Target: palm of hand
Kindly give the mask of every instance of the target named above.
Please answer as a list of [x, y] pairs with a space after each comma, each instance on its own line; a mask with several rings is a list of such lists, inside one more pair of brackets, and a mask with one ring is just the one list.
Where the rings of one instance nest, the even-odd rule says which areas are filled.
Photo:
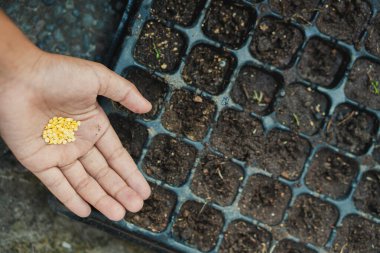
[[[75, 213], [80, 216], [88, 216], [91, 210], [89, 204], [93, 206], [111, 219], [116, 220], [123, 218], [126, 209], [133, 212], [140, 210], [144, 199], [150, 196], [150, 190], [148, 185], [131, 158], [124, 148], [110, 124], [106, 115], [96, 100], [98, 94], [107, 96], [121, 103], [136, 112], [144, 112], [149, 111], [150, 105], [137, 91], [134, 86], [129, 83], [99, 64], [63, 56], [49, 55], [43, 55], [31, 69], [25, 71], [25, 75], [12, 80], [11, 84], [13, 88], [7, 90], [0, 96], [0, 110], [2, 121], [0, 128], [2, 136], [21, 163], [39, 178], [59, 200]], [[65, 145], [47, 145], [41, 137], [44, 126], [53, 116], [70, 117], [81, 121], [81, 125], [76, 133], [76, 141]]]

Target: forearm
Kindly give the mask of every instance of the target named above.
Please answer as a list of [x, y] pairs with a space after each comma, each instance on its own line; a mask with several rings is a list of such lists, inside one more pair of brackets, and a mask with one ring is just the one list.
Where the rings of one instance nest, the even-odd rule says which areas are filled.
[[27, 66], [33, 65], [38, 57], [38, 55], [42, 53], [17, 27], [6, 15], [0, 8], [0, 92], [3, 85], [4, 84], [11, 79], [15, 78], [18, 72], [19, 73]]

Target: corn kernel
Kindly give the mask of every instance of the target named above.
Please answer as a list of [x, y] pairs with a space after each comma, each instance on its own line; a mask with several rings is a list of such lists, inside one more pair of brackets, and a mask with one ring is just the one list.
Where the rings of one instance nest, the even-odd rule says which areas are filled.
[[77, 131], [79, 126], [80, 126], [80, 121], [75, 121], [75, 120], [71, 118], [58, 117], [54, 117], [49, 120], [47, 124], [44, 128], [42, 135], [43, 140], [48, 144], [66, 144], [75, 141], [75, 131]]

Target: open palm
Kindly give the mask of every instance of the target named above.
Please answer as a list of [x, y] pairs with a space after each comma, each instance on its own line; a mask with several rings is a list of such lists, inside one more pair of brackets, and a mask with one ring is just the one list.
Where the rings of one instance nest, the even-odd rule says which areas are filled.
[[[20, 162], [40, 179], [55, 196], [72, 211], [79, 216], [88, 216], [91, 210], [90, 205], [96, 208], [110, 219], [119, 220], [123, 218], [126, 209], [132, 212], [138, 211], [142, 208], [143, 200], [150, 196], [150, 188], [128, 153], [123, 147], [104, 112], [97, 102], [97, 96], [102, 95], [119, 102], [136, 113], [145, 113], [151, 109], [150, 103], [144, 99], [134, 86], [102, 65], [79, 59], [45, 53], [41, 53], [34, 63], [24, 67], [23, 71], [8, 81], [6, 88], [0, 94], [0, 131], [3, 138]], [[44, 126], [53, 116], [70, 117], [81, 121], [81, 125], [76, 133], [76, 141], [65, 145], [47, 145], [41, 137]]]

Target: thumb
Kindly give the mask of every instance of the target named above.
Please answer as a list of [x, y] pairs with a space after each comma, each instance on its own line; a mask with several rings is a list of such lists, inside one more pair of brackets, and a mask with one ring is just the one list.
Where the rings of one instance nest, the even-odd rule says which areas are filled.
[[109, 98], [116, 102], [118, 102], [130, 110], [136, 113], [145, 113], [150, 111], [152, 107], [151, 103], [140, 94], [135, 85], [130, 82], [109, 69], [103, 65], [99, 64], [96, 70], [97, 74], [100, 79], [100, 86], [98, 90], [98, 94]]

